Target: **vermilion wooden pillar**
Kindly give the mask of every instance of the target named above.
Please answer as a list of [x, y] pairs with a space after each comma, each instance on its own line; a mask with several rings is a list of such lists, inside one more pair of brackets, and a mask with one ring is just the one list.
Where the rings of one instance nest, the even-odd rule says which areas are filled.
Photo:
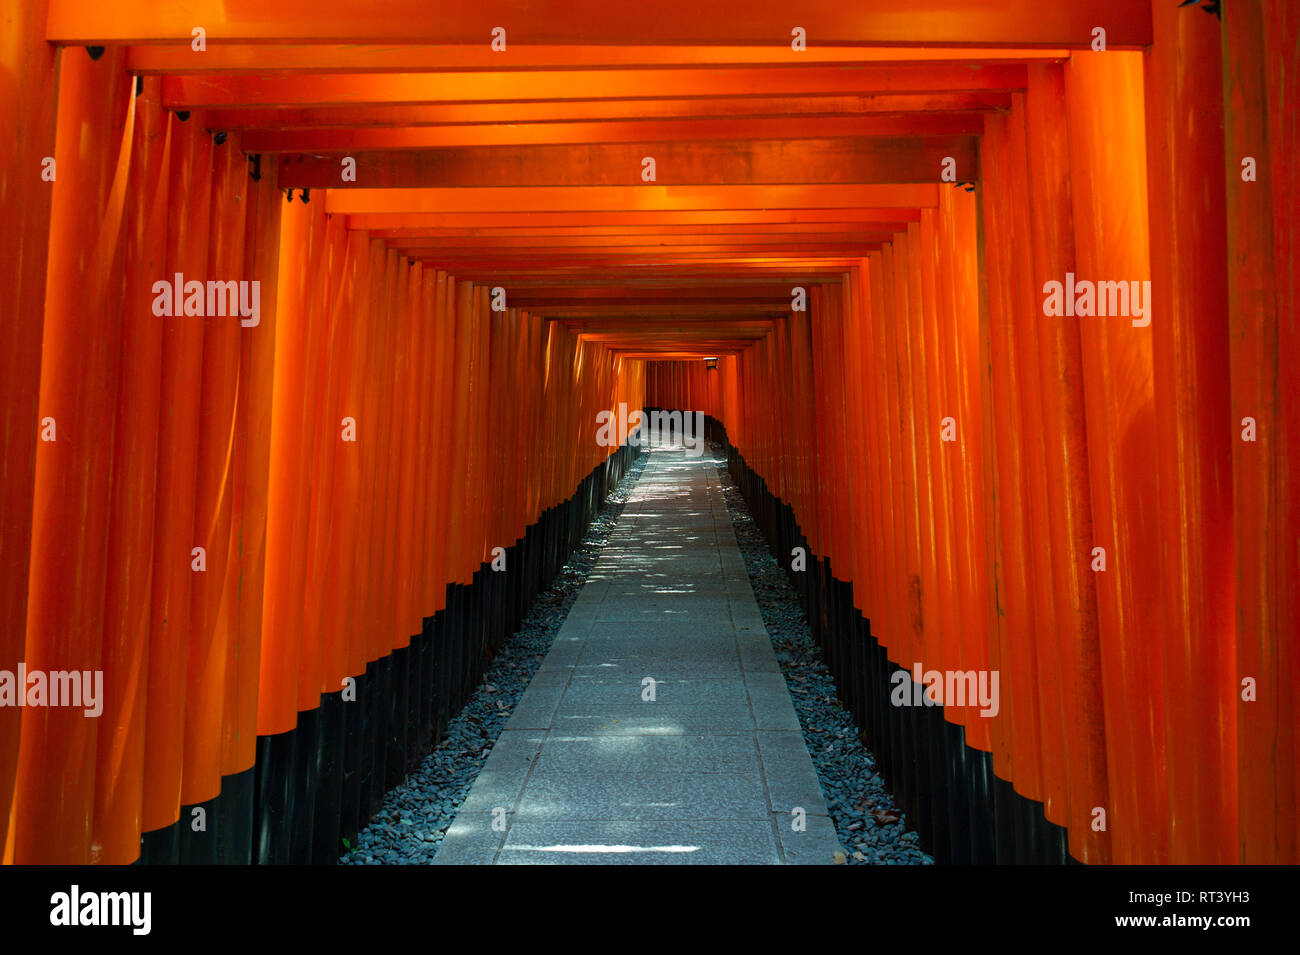
[[[42, 1], [16, 5], [6, 12], [8, 38], [0, 47], [0, 69], [23, 93], [0, 97], [0, 128], [15, 131], [8, 163], [0, 164], [0, 218], [7, 226], [0, 233], [0, 311], [8, 316], [5, 348], [0, 349], [0, 453], [5, 464], [0, 481], [0, 667], [14, 672], [24, 650], [36, 459], [39, 436], [39, 400], [47, 254], [54, 183], [42, 179], [46, 157], [55, 157], [57, 65], [60, 51], [45, 42], [46, 3]], [[8, 708], [0, 712], [0, 863], [12, 863], [13, 837], [9, 827], [17, 768], [21, 711]]]
[[257, 327], [240, 327], [240, 360], [241, 382], [236, 413], [238, 422], [234, 444], [237, 524], [231, 532], [238, 535], [238, 640], [227, 663], [226, 701], [223, 729], [223, 775], [248, 771], [255, 762], [268, 529], [269, 478], [272, 454], [272, 415], [278, 315], [277, 291], [283, 197], [273, 186], [275, 167], [271, 157], [262, 157], [262, 181], [247, 185], [253, 204], [246, 216], [245, 275], [262, 283], [262, 309]]
[[281, 215], [273, 405], [271, 411], [265, 570], [265, 588], [263, 596], [257, 733], [261, 736], [283, 733], [296, 726], [296, 692], [302, 633], [301, 606], [305, 557], [305, 526], [299, 511], [306, 509], [302, 497], [303, 473], [308, 467], [303, 445], [303, 424], [308, 365], [310, 361], [308, 309], [313, 227], [311, 209], [298, 203], [286, 203]]
[[[187, 653], [181, 803], [187, 806], [215, 798], [221, 791], [221, 733], [229, 644], [234, 638], [235, 618], [223, 608], [230, 566], [233, 479], [231, 449], [240, 379], [240, 317], [209, 315], [201, 320], [204, 330], [195, 473], [194, 547], [203, 547], [206, 570], [193, 572]], [[197, 277], [220, 282], [249, 281], [244, 272], [245, 208], [242, 196], [247, 178], [247, 164], [235, 141], [214, 148], [210, 218], [212, 236], [204, 269]]]
[[[164, 320], [161, 426], [159, 430], [151, 631], [143, 829], [150, 831], [166, 828], [177, 820], [181, 802], [191, 591], [194, 582], [195, 512], [204, 329], [202, 317], [181, 314]], [[182, 274], [185, 281], [205, 281], [208, 263], [213, 147], [211, 137], [195, 125], [177, 127], [171, 174], [166, 275]]]
[[[1109, 799], [1103, 808], [1115, 863], [1156, 862], [1166, 859], [1169, 822], [1165, 771], [1163, 641], [1152, 636], [1166, 633], [1161, 614], [1159, 513], [1161, 504], [1150, 451], [1158, 443], [1158, 423], [1155, 417], [1151, 325], [1134, 325], [1131, 316], [1079, 316], [1094, 548], [1105, 548], [1105, 571], [1092, 550], [1085, 556], [1097, 590]], [[1143, 119], [1142, 64], [1138, 54], [1115, 51], [1074, 55], [1065, 73], [1077, 278], [1093, 281], [1144, 281], [1150, 277]]]
[[1032, 65], [1026, 100], [1026, 126], [1029, 168], [1028, 189], [1035, 286], [1027, 327], [1037, 328], [1038, 385], [1042, 403], [1043, 482], [1047, 518], [1042, 532], [1050, 539], [1051, 571], [1039, 576], [1050, 580], [1056, 621], [1049, 632], [1039, 625], [1039, 639], [1048, 645], [1051, 674], [1042, 674], [1043, 689], [1051, 695], [1043, 706], [1054, 722], [1051, 747], [1060, 751], [1055, 767], [1058, 807], [1048, 806], [1047, 818], [1068, 828], [1072, 855], [1084, 862], [1108, 862], [1110, 840], [1093, 829], [1093, 808], [1106, 803], [1107, 787], [1095, 578], [1090, 566], [1094, 530], [1092, 522], [1079, 320], [1041, 315], [1041, 288], [1046, 281], [1065, 281], [1066, 273], [1076, 271], [1070, 179], [1070, 137], [1067, 123], [1064, 66]]
[[1014, 147], [1017, 135], [1023, 143], [1023, 122], [1014, 111], [1006, 116], [987, 119], [981, 167], [984, 171], [983, 222], [988, 291], [987, 315], [990, 437], [988, 460], [992, 469], [984, 485], [993, 492], [992, 506], [986, 513], [993, 526], [988, 536], [995, 549], [988, 559], [996, 573], [990, 597], [997, 599], [989, 621], [991, 645], [996, 644], [1002, 696], [998, 717], [992, 722], [994, 766], [997, 777], [1014, 782], [1016, 791], [1030, 799], [1041, 799], [1041, 774], [1038, 756], [1039, 726], [1037, 695], [1037, 662], [1033, 644], [1032, 585], [1027, 564], [1031, 543], [1026, 540], [1028, 507], [1022, 437], [1024, 429], [1020, 379], [1031, 366], [1020, 353], [1016, 331], [1016, 314], [1023, 314], [1024, 304], [1018, 305], [1012, 250], [1026, 247], [1027, 237], [1023, 230], [1017, 240], [1012, 210], [1018, 184], [1025, 182], [1024, 152], [1017, 168]]
[[1229, 380], [1224, 192], [1223, 112], [1218, 20], [1156, 2], [1151, 5], [1156, 42], [1145, 55], [1145, 107], [1153, 312], [1151, 324], [1158, 448], [1160, 564], [1164, 629], [1166, 776], [1177, 835], [1170, 843], [1170, 863], [1223, 863], [1234, 861], [1235, 775], [1225, 747], [1233, 745], [1234, 603], [1231, 447], [1234, 432], [1228, 419]]
[[139, 857], [144, 776], [144, 751], [155, 513], [155, 491], [162, 369], [163, 322], [153, 318], [153, 283], [165, 274], [166, 233], [173, 119], [158, 108], [159, 82], [151, 80], [138, 98], [130, 200], [127, 208], [125, 230], [123, 354], [115, 438], [108, 560], [110, 568], [104, 606], [104, 634], [101, 658], [105, 682], [105, 708], [101, 719], [117, 731], [99, 734], [95, 782], [95, 818], [91, 855], [108, 864], [127, 864]]
[[[62, 172], [51, 200], [38, 415], [53, 422], [55, 440], [41, 440], [39, 429], [32, 438], [36, 443], [35, 492], [32, 500], [30, 572], [24, 582], [27, 592], [26, 641], [18, 657], [1, 663], [6, 669], [25, 662], [28, 671], [100, 670], [107, 555], [109, 480], [114, 452], [115, 406], [122, 354], [121, 233], [131, 162], [135, 111], [129, 83], [120, 73], [121, 54], [93, 62], [78, 48], [61, 53], [58, 127], [54, 158]], [[82, 707], [47, 705], [26, 709], [22, 716], [12, 817], [12, 861], [19, 863], [90, 863], [98, 719], [85, 716]], [[95, 225], [87, 248], [86, 217], [90, 209]], [[88, 310], [98, 319], [88, 328], [85, 318]]]
[[[1294, 159], [1300, 136], [1297, 131], [1295, 48], [1300, 35], [1300, 14], [1294, 4], [1271, 2], [1225, 5], [1222, 41], [1225, 148], [1229, 348], [1232, 408], [1227, 426], [1232, 448], [1232, 480], [1235, 526], [1235, 617], [1238, 629], [1234, 671], [1232, 654], [1217, 655], [1228, 676], [1227, 733], [1235, 720], [1238, 732], [1220, 744], [1238, 768], [1238, 846], [1242, 862], [1293, 863], [1297, 860], [1298, 775], [1295, 689], [1300, 685], [1300, 496], [1296, 489], [1300, 458], [1300, 372], [1297, 368], [1298, 323], [1295, 263], [1298, 211]], [[1256, 164], [1254, 182], [1243, 178], [1244, 162], [1249, 156]], [[1248, 417], [1254, 421], [1254, 440], [1247, 440]], [[1254, 700], [1248, 699], [1246, 680], [1254, 681]]]

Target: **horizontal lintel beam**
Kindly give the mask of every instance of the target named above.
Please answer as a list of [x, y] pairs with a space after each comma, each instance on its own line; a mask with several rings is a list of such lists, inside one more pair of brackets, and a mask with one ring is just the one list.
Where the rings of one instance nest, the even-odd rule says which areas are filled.
[[[127, 50], [126, 69], [132, 73], [182, 75], [239, 72], [381, 73], [398, 72], [454, 72], [468, 70], [517, 71], [592, 68], [776, 66], [791, 65], [791, 51], [786, 47], [650, 45], [606, 46], [514, 44], [505, 51], [494, 51], [486, 44], [391, 45], [369, 44], [287, 44], [214, 42], [198, 57], [187, 39], [184, 43], [131, 46]], [[1002, 62], [1063, 60], [1069, 56], [1068, 49], [1032, 48], [871, 47], [812, 45], [800, 53], [800, 63], [855, 65], [877, 62], [971, 61]]]
[[204, 27], [211, 42], [393, 44], [461, 44], [490, 46], [494, 27], [504, 27], [509, 44], [638, 45], [739, 45], [791, 49], [792, 26], [802, 26], [809, 46], [944, 45], [1088, 48], [1094, 26], [1106, 27], [1108, 48], [1150, 45], [1152, 37], [1150, 4], [1128, 0], [963, 0], [873, 0], [870, 4], [828, 0], [804, 0], [793, 10], [787, 0], [723, 0], [702, 6], [697, 0], [658, 0], [651, 9], [603, 0], [567, 0], [562, 4], [489, 4], [476, 0], [452, 0], [432, 6], [425, 0], [177, 0], [164, 4], [154, 0], [49, 0], [46, 36], [52, 42], [70, 44], [190, 42], [193, 27]]
[[975, 64], [873, 64], [851, 69], [824, 67], [645, 70], [432, 73], [169, 76], [163, 78], [163, 106], [168, 109], [198, 110], [222, 107], [355, 105], [520, 102], [547, 100], [585, 100], [719, 96], [807, 95], [880, 92], [939, 92], [1026, 89], [1028, 72], [1023, 64]]
[[473, 212], [574, 212], [675, 210], [786, 209], [920, 208], [938, 206], [938, 185], [914, 184], [814, 185], [774, 185], [668, 186], [653, 184], [619, 186], [459, 188], [385, 188], [329, 189], [325, 195], [327, 211], [334, 214]]
[[670, 225], [684, 227], [726, 225], [852, 224], [886, 222], [911, 222], [920, 220], [919, 206], [912, 208], [896, 206], [887, 208], [864, 207], [819, 209], [660, 209], [573, 211], [454, 211], [353, 213], [348, 216], [348, 229], [371, 230], [442, 228], [458, 229], [536, 227], [556, 227], [573, 228], [591, 226], [609, 227]]
[[826, 117], [863, 117], [902, 114], [1008, 110], [1012, 93], [1004, 90], [955, 91], [936, 91], [834, 95], [722, 97], [711, 96], [671, 99], [620, 99], [535, 101], [531, 102], [345, 105], [215, 108], [204, 112], [205, 121], [212, 129], [245, 129], [292, 130], [310, 128], [350, 129], [429, 126], [526, 126], [538, 124], [627, 122], [682, 119], [703, 120], [783, 118], [809, 120]]
[[320, 189], [454, 187], [577, 187], [637, 185], [652, 161], [655, 183], [661, 187], [729, 185], [939, 183], [950, 158], [958, 180], [973, 181], [978, 178], [979, 146], [974, 136], [928, 136], [924, 137], [863, 137], [850, 139], [761, 140], [734, 142], [677, 142], [522, 146], [362, 152], [353, 157], [288, 154], [278, 162], [279, 187]]
[[[370, 151], [421, 150], [466, 147], [517, 147], [580, 144], [648, 143], [723, 140], [820, 140], [833, 138], [980, 135], [983, 131], [983, 113], [970, 111], [873, 114], [862, 116], [818, 116], [795, 123], [784, 117], [590, 122], [472, 124], [390, 127], [336, 128], [246, 129], [240, 140], [243, 150], [252, 153], [326, 153], [353, 155]], [[215, 129], [217, 124], [209, 116], [204, 122]]]

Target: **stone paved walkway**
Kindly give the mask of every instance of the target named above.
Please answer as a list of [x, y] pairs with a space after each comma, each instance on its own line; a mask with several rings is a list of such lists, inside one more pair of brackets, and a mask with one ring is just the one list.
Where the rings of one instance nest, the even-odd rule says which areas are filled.
[[832, 863], [839, 846], [800, 727], [761, 618], [718, 486], [715, 458], [690, 456], [679, 447], [654, 449], [632, 498], [548, 654], [489, 757], [442, 843], [435, 864], [733, 864]]

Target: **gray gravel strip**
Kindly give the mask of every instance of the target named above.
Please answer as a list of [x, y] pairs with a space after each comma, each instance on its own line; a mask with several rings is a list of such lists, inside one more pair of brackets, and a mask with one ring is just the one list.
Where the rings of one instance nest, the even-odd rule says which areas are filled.
[[759, 607], [792, 699], [841, 844], [846, 848], [848, 864], [933, 864], [933, 858], [917, 846], [917, 833], [905, 830], [906, 818], [876, 770], [875, 757], [863, 744], [850, 712], [838, 700], [835, 683], [813, 638], [804, 612], [784, 570], [779, 566], [726, 467], [724, 449], [714, 448], [724, 462], [718, 469], [725, 502]]

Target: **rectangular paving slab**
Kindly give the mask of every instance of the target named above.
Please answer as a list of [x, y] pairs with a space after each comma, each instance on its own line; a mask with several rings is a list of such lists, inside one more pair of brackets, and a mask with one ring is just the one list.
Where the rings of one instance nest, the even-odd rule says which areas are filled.
[[840, 847], [794, 709], [745, 572], [711, 456], [689, 457], [679, 448], [655, 448], [617, 526], [547, 655], [443, 840], [434, 864], [832, 864]]

